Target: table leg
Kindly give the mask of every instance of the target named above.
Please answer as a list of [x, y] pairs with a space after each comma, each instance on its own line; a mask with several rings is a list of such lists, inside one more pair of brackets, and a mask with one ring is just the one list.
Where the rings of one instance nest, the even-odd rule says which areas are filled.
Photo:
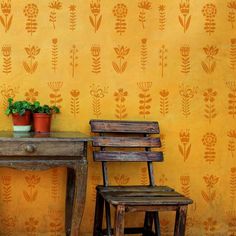
[[185, 234], [186, 219], [187, 213], [187, 207], [189, 206], [185, 205], [187, 206], [180, 206], [178, 210], [177, 209], [176, 214], [175, 227], [174, 236], [184, 236]]
[[124, 236], [124, 222], [125, 210], [125, 206], [123, 205], [117, 205], [116, 207], [114, 223], [114, 236]]

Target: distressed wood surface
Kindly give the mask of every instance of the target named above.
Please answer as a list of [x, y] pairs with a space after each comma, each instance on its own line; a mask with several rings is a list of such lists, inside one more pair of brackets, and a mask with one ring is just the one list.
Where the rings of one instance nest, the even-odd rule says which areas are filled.
[[96, 152], [96, 150], [93, 154], [94, 160], [97, 161], [119, 162], [149, 162], [147, 161], [162, 162], [163, 160], [163, 153], [161, 152], [137, 152], [113, 151], [115, 152], [109, 151], [104, 151]]
[[147, 134], [145, 133], [154, 134], [158, 134], [159, 132], [159, 127], [158, 122], [152, 121], [154, 122], [148, 121], [149, 122], [141, 121], [128, 121], [98, 120], [91, 120], [90, 123], [92, 131], [92, 132], [97, 133], [102, 133], [100, 132], [107, 133], [136, 133]]
[[36, 133], [22, 133], [0, 132], [0, 167], [7, 167], [22, 170], [45, 170], [57, 167], [64, 167], [68, 168], [66, 199], [65, 226], [66, 236], [78, 236], [79, 230], [84, 208], [86, 191], [87, 171], [87, 142], [91, 139], [88, 137], [78, 132]]

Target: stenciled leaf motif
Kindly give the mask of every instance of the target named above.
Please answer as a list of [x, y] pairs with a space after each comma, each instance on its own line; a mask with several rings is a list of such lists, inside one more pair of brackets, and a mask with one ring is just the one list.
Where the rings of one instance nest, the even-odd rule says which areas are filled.
[[31, 73], [31, 70], [28, 64], [24, 61], [23, 62], [23, 67], [25, 68], [26, 72]]
[[114, 70], [118, 73], [120, 73], [120, 69], [118, 65], [113, 61], [112, 63]]
[[95, 25], [92, 17], [90, 16], [89, 15], [90, 23], [91, 23], [94, 28], [95, 26]]
[[182, 146], [180, 145], [178, 145], [179, 150], [182, 155], [184, 155], [184, 151]]
[[8, 23], [7, 24], [6, 31], [8, 31], [10, 27], [12, 22], [13, 17], [12, 15], [9, 19]]
[[210, 71], [213, 72], [214, 72], [216, 66], [216, 62], [214, 61], [211, 66]]
[[191, 144], [190, 144], [187, 149], [186, 152], [185, 160], [186, 159], [187, 159], [190, 153], [191, 148]]
[[186, 24], [185, 28], [186, 26], [186, 31], [188, 29], [190, 24], [191, 18], [191, 16], [189, 16], [187, 21]]
[[36, 71], [38, 64], [38, 62], [36, 62], [32, 64], [32, 73]]
[[97, 31], [100, 26], [102, 18], [102, 15], [101, 15], [98, 20], [97, 23], [96, 30], [97, 28]]
[[216, 195], [216, 191], [214, 190], [210, 195], [210, 200], [213, 201], [215, 199]]
[[30, 197], [28, 193], [24, 190], [23, 189], [23, 194], [26, 201], [30, 202]]
[[127, 66], [127, 62], [128, 61], [124, 62], [121, 68], [121, 72], [124, 72]]
[[33, 194], [31, 199], [33, 200], [31, 201], [35, 201], [37, 197], [38, 191], [37, 193], [37, 189]]
[[206, 73], [209, 73], [209, 69], [205, 62], [203, 60], [201, 64], [202, 66], [202, 67]]
[[181, 16], [177, 17], [179, 18], [179, 21], [182, 27], [183, 26], [184, 28], [184, 23], [182, 17]]
[[207, 194], [208, 193], [206, 193], [203, 191], [201, 191], [202, 196], [206, 202], [209, 202], [210, 200]]
[[0, 20], [1, 24], [5, 27], [5, 23], [3, 18], [4, 17], [0, 16]]

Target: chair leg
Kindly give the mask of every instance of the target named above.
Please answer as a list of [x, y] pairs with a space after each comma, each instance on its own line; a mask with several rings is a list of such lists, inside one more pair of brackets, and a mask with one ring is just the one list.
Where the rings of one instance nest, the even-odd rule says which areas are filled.
[[125, 206], [123, 205], [117, 205], [116, 207], [114, 223], [114, 236], [124, 236], [124, 222], [125, 210]]
[[180, 206], [178, 210], [177, 209], [176, 214], [175, 227], [174, 236], [184, 236], [185, 234], [186, 219], [187, 213], [187, 207], [189, 206], [185, 205], [184, 206]]
[[161, 236], [160, 226], [159, 217], [159, 213], [157, 212], [152, 213], [154, 214], [154, 220], [155, 234], [157, 236]]
[[99, 236], [101, 234], [102, 230], [103, 213], [104, 207], [104, 200], [103, 198], [99, 193], [98, 191], [96, 194], [96, 201], [95, 214], [94, 223], [93, 236]]
[[153, 213], [151, 212], [145, 212], [144, 228], [143, 236], [147, 236], [150, 235], [151, 230], [152, 232], [153, 220]]
[[107, 233], [107, 236], [112, 236], [111, 225], [111, 218], [110, 209], [110, 205], [109, 203], [105, 201], [106, 218]]

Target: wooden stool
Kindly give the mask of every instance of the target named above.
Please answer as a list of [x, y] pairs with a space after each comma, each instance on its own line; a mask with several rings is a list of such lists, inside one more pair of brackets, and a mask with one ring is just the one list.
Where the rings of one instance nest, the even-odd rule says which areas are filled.
[[[157, 122], [118, 121], [100, 120], [91, 120], [90, 123], [92, 132], [101, 135], [93, 138], [93, 148], [99, 147], [93, 153], [94, 161], [102, 161], [103, 178], [104, 186], [97, 186], [96, 203], [94, 226], [93, 236], [105, 235], [124, 236], [124, 234], [136, 234], [140, 233], [144, 236], [161, 236], [158, 211], [175, 211], [176, 213], [174, 236], [184, 236], [187, 211], [188, 204], [192, 204], [192, 200], [175, 191], [171, 188], [166, 186], [155, 186], [152, 161], [158, 162], [163, 161], [163, 154], [161, 150], [156, 151], [152, 151], [151, 148], [161, 148], [160, 137], [151, 137], [150, 134], [159, 134], [159, 127]], [[107, 172], [106, 162], [147, 162], [149, 176], [150, 186], [109, 186]], [[145, 212], [144, 227], [128, 228], [124, 228], [124, 217], [127, 212]], [[115, 208], [114, 228], [112, 229], [111, 225], [110, 206]], [[107, 226], [105, 230], [102, 229], [104, 206], [106, 213], [106, 222]], [[140, 150], [141, 147], [145, 150]]]

